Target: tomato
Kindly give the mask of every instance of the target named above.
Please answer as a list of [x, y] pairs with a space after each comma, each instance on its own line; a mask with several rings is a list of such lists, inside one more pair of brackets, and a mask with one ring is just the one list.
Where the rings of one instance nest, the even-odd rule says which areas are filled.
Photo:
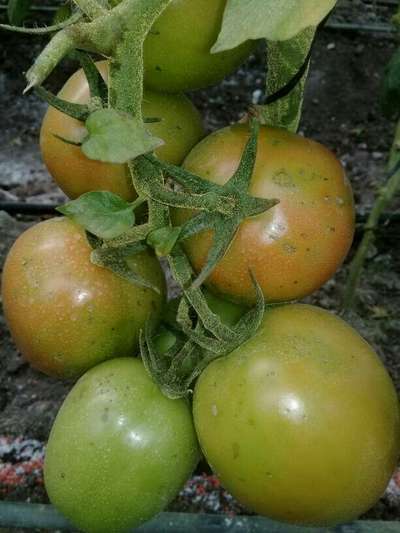
[[[40, 136], [40, 145], [43, 159], [49, 172], [60, 187], [71, 198], [75, 198], [86, 192], [94, 190], [107, 190], [119, 195], [128, 201], [136, 197], [127, 166], [102, 162], [89, 159], [84, 155], [80, 147], [65, 142], [54, 135], [75, 142], [81, 142], [87, 133], [84, 124], [55, 109], [50, 106], [43, 120]], [[161, 159], [174, 164], [180, 164], [187, 153], [204, 135], [201, 116], [189, 99], [183, 95], [171, 95], [145, 91], [143, 103], [143, 112], [145, 117], [160, 118], [160, 122], [147, 124], [148, 130], [154, 135], [164, 140], [165, 144], [155, 152]], [[87, 80], [82, 70], [78, 70], [67, 82], [59, 94], [61, 98], [73, 103], [88, 103], [90, 95]], [[108, 63], [105, 61], [96, 63], [104, 79], [108, 79]]]
[[176, 92], [196, 89], [220, 82], [223, 78], [238, 68], [249, 55], [255, 46], [255, 42], [249, 41], [236, 48], [213, 55], [210, 50], [217, 40], [222, 24], [223, 15], [227, 0], [172, 0], [172, 2], [155, 22], [145, 41], [144, 50], [145, 84], [150, 88], [169, 92]]
[[329, 525], [354, 519], [374, 504], [384, 491], [398, 459], [400, 442], [400, 417], [396, 392], [384, 367], [372, 348], [342, 319], [314, 306], [294, 304], [267, 309], [262, 325], [255, 336], [229, 355], [210, 364], [197, 382], [194, 397], [194, 420], [200, 443], [208, 461], [228, 490], [243, 504], [253, 511], [279, 520], [302, 524]]
[[240, 306], [215, 295], [208, 290], [205, 290], [205, 295], [208, 305], [212, 312], [219, 316], [222, 322], [226, 325], [232, 327], [236, 324], [247, 310], [244, 306]]
[[[253, 303], [254, 291], [249, 273], [251, 269], [262, 289], [267, 300], [272, 302], [302, 298], [319, 288], [333, 275], [344, 259], [351, 245], [354, 232], [354, 207], [351, 187], [339, 162], [330, 151], [318, 143], [280, 129], [261, 127], [256, 164], [249, 191], [254, 196], [279, 199], [280, 203], [262, 215], [248, 219], [242, 223], [229, 250], [209, 277], [206, 283], [209, 288], [235, 301]], [[213, 133], [197, 145], [185, 160], [184, 165], [188, 170], [214, 183], [223, 184], [234, 174], [249, 134], [247, 125], [236, 125]], [[197, 235], [185, 241], [185, 249], [196, 271], [200, 271], [205, 262], [213, 236], [211, 230]], [[180, 226], [194, 214], [189, 210], [179, 210], [175, 216], [175, 222]]]
[[91, 249], [80, 226], [65, 218], [58, 218], [42, 222], [30, 228], [17, 239], [9, 253], [3, 270], [2, 293], [4, 312], [14, 339], [23, 356], [35, 367], [50, 375], [64, 378], [78, 376], [92, 366], [108, 358], [130, 355], [137, 347], [139, 332], [150, 315], [157, 316], [164, 301], [164, 278], [157, 259], [147, 252], [131, 257], [128, 264], [157, 287], [161, 293], [135, 285], [117, 276], [110, 271], [92, 264], [90, 260]]
[[75, 526], [87, 532], [104, 533], [124, 531], [137, 526], [162, 510], [174, 498], [193, 470], [200, 458], [189, 405], [185, 400], [172, 400], [165, 397], [147, 374], [140, 360], [132, 358], [120, 358], [102, 363], [85, 374], [74, 387], [67, 397], [58, 414], [51, 432], [46, 452], [44, 471], [46, 488], [51, 501]]

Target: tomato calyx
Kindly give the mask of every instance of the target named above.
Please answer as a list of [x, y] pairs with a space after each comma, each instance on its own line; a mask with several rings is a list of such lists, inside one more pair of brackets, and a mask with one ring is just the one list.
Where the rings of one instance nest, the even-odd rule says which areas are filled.
[[[187, 396], [191, 391], [192, 384], [205, 368], [214, 360], [230, 353], [252, 337], [260, 325], [264, 315], [264, 297], [261, 289], [254, 278], [252, 278], [257, 297], [255, 306], [243, 314], [233, 329], [222, 322], [221, 317], [212, 312], [207, 302], [204, 292], [200, 289], [192, 289], [185, 291], [183, 296], [174, 306], [177, 310], [176, 318], [172, 323], [169, 318], [167, 331], [175, 336], [175, 342], [166, 350], [157, 346], [157, 330], [154, 322], [148, 321], [145, 328], [140, 337], [140, 349], [143, 362], [146, 368], [166, 396], [173, 399]], [[201, 313], [196, 312], [196, 308], [202, 308]], [[166, 329], [165, 325], [161, 327]]]
[[183, 225], [179, 238], [180, 242], [204, 230], [213, 229], [214, 237], [205, 265], [194, 282], [194, 287], [199, 287], [211, 273], [219, 261], [225, 254], [240, 225], [245, 219], [265, 212], [279, 203], [278, 199], [268, 199], [252, 197], [248, 192], [249, 183], [253, 172], [256, 158], [259, 123], [255, 120], [250, 120], [250, 138], [246, 145], [238, 168], [225, 185], [221, 186], [204, 180], [181, 168], [157, 160], [152, 156], [144, 156], [156, 166], [163, 170], [188, 192], [172, 192], [164, 186], [160, 188], [157, 184], [147, 179], [141, 191], [157, 201], [172, 206], [199, 209], [203, 211]]

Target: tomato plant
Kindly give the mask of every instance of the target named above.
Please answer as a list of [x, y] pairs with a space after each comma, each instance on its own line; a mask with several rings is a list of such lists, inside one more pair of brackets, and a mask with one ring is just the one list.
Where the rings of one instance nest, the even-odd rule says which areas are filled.
[[[270, 301], [281, 301], [301, 298], [315, 291], [333, 275], [346, 256], [353, 238], [355, 217], [351, 187], [339, 162], [329, 150], [315, 142], [282, 130], [264, 127], [260, 132], [257, 158], [254, 172], [251, 179], [250, 190], [253, 196], [279, 199], [279, 204], [260, 216], [249, 219], [243, 222], [228, 251], [206, 282], [208, 286], [217, 292], [239, 301], [250, 302], [254, 299], [249, 270], [250, 268], [262, 288], [266, 299]], [[245, 125], [237, 125], [213, 133], [194, 148], [184, 162], [185, 168], [214, 183], [224, 185], [237, 167], [249, 132]], [[204, 266], [213, 236], [212, 232], [203, 232], [185, 241], [185, 248], [196, 272]], [[176, 223], [181, 224], [193, 215], [193, 211], [181, 210], [176, 213]]]
[[[41, 154], [48, 170], [61, 189], [71, 198], [77, 198], [83, 193], [95, 190], [106, 190], [119, 195], [125, 199], [130, 200], [136, 197], [127, 165], [99, 161], [86, 157], [79, 146], [63, 141], [65, 140], [80, 143], [87, 134], [85, 124], [50, 106], [42, 122], [40, 137]], [[148, 124], [147, 127], [152, 134], [164, 140], [164, 144], [156, 152], [159, 157], [171, 163], [179, 164], [190, 150], [204, 135], [201, 117], [189, 99], [183, 95], [172, 95], [149, 91], [145, 92], [142, 107], [145, 117], [161, 119], [160, 121]], [[69, 78], [58, 96], [69, 102], [84, 104], [89, 102], [90, 97], [89, 86], [83, 70], [79, 70]], [[108, 63], [104, 61], [96, 64], [105, 80], [108, 80]]]
[[150, 89], [172, 92], [176, 92], [196, 89], [220, 82], [223, 78], [239, 67], [254, 48], [255, 43], [250, 41], [230, 50], [214, 54], [210, 51], [218, 36], [221, 26], [226, 0], [173, 0], [154, 24], [149, 33], [144, 44], [144, 57], [145, 83]]
[[204, 371], [196, 386], [194, 397], [194, 420], [200, 443], [206, 457], [226, 488], [247, 507], [256, 512], [284, 521], [313, 525], [330, 525], [354, 519], [375, 503], [384, 491], [398, 460], [400, 437], [400, 418], [396, 392], [386, 371], [375, 352], [355, 331], [339, 318], [319, 308], [297, 304], [268, 309], [256, 335], [230, 355], [214, 362]]
[[77, 383], [67, 397], [58, 414], [50, 435], [45, 457], [45, 482], [50, 499], [73, 524], [85, 531], [114, 532], [124, 531], [137, 526], [162, 510], [175, 496], [192, 472], [199, 458], [199, 453], [189, 405], [185, 400], [171, 400], [165, 397], [147, 374], [139, 360], [132, 358], [119, 358], [101, 364], [87, 372]]
[[[73, 200], [57, 210], [70, 217], [40, 223], [18, 238], [7, 259], [3, 277], [3, 302], [9, 326], [20, 350], [34, 366], [54, 376], [75, 377], [94, 365], [76, 384], [60, 411], [50, 437], [45, 466], [45, 482], [51, 501], [78, 527], [88, 531], [118, 531], [137, 526], [165, 508], [190, 473], [198, 457], [196, 431], [206, 457], [227, 488], [249, 509], [288, 522], [326, 526], [353, 519], [369, 508], [382, 494], [399, 456], [400, 416], [396, 393], [388, 375], [372, 348], [340, 319], [320, 309], [300, 304], [273, 306], [264, 304], [303, 298], [319, 288], [336, 272], [349, 250], [354, 232], [354, 207], [351, 187], [337, 158], [321, 144], [296, 134], [300, 121], [305, 83], [317, 30], [337, 2], [325, 0], [310, 8], [309, 1], [239, 0], [76, 0], [70, 18], [46, 30], [54, 34], [27, 74], [28, 85], [53, 106], [44, 120], [41, 136], [42, 153], [53, 177]], [[239, 65], [260, 38], [267, 41], [267, 82], [264, 103], [252, 107], [241, 123], [219, 130], [196, 145], [203, 132], [198, 114], [184, 96], [169, 93], [215, 83]], [[42, 87], [52, 70], [72, 51], [84, 67], [67, 82], [58, 99]], [[155, 254], [168, 264], [170, 276], [182, 295], [164, 308], [164, 278]], [[124, 358], [140, 349], [141, 360]], [[385, 201], [370, 220], [377, 222]], [[194, 389], [193, 413], [188, 402]], [[108, 62], [93, 63], [101, 56]]]
[[137, 272], [148, 279], [160, 292], [133, 284], [90, 262], [91, 249], [81, 228], [67, 218], [60, 218], [42, 222], [30, 228], [18, 238], [8, 255], [2, 275], [2, 293], [4, 312], [14, 340], [24, 356], [33, 366], [50, 375], [64, 378], [78, 376], [87, 369], [108, 358], [130, 355], [137, 348], [139, 332], [150, 315], [157, 316], [163, 302], [164, 278], [157, 259], [147, 252], [132, 256], [129, 260], [130, 266]]

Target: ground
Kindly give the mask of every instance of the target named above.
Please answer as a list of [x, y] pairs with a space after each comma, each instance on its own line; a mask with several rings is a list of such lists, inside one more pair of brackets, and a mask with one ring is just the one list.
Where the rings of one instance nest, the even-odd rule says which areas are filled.
[[[385, 162], [393, 139], [394, 124], [381, 115], [378, 96], [385, 65], [396, 47], [396, 40], [391, 33], [361, 33], [326, 29], [321, 32], [315, 47], [300, 132], [327, 145], [341, 158], [353, 186], [359, 216], [369, 212], [378, 189], [385, 181]], [[0, 33], [0, 109], [2, 120], [0, 132], [0, 201], [63, 202], [64, 196], [51, 180], [41, 161], [38, 145], [40, 122], [46, 107], [34, 94], [22, 96], [24, 84], [23, 73], [46, 41], [36, 38], [34, 46], [26, 37]], [[54, 417], [71, 384], [59, 382], [32, 370], [21, 358], [15, 349], [6, 329], [4, 318], [0, 316], [0, 470], [2, 463], [22, 462], [21, 448], [31, 450], [31, 455], [25, 456], [31, 470], [25, 485], [2, 490], [0, 480], [0, 497], [41, 500], [44, 496], [36, 461], [40, 462], [41, 446], [46, 440]], [[356, 309], [348, 318], [375, 347], [387, 366], [396, 386], [400, 391], [400, 275], [400, 250], [398, 246], [399, 223], [385, 217], [374, 247], [371, 251], [358, 294]], [[261, 48], [237, 73], [215, 88], [191, 94], [192, 98], [203, 114], [207, 128], [212, 130], [239, 119], [251, 103], [260, 103], [264, 83], [263, 66], [263, 52]], [[351, 2], [343, 2], [335, 17], [335, 22], [387, 23], [396, 3], [387, 0], [377, 7], [375, 2], [355, 0]], [[0, 211], [0, 269], [6, 253], [18, 234], [37, 219], [13, 218]], [[338, 312], [347, 270], [346, 264], [335, 278], [308, 300]], [[399, 500], [394, 496], [397, 482], [393, 482], [390, 493], [367, 516], [374, 518], [400, 519]], [[49, 87], [56, 91], [74, 67], [69, 61], [50, 79]], [[193, 482], [179, 501], [182, 508], [196, 509], [191, 493]], [[391, 213], [400, 210], [398, 197], [390, 208]], [[198, 498], [201, 507], [210, 510], [203, 500]], [[207, 488], [215, 483], [205, 478]], [[230, 500], [227, 494], [220, 509]], [[359, 231], [352, 253], [359, 241]]]

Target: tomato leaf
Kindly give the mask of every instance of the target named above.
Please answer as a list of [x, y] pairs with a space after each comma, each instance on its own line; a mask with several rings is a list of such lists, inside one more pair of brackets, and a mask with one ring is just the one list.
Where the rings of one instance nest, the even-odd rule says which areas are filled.
[[181, 229], [180, 227], [175, 227], [167, 226], [155, 230], [150, 233], [147, 238], [147, 244], [153, 248], [158, 256], [163, 257], [169, 255], [176, 243], [180, 235]]
[[104, 192], [96, 191], [83, 194], [77, 199], [57, 208], [58, 211], [72, 219], [82, 226], [88, 231], [101, 239], [110, 239], [115, 238], [123, 234], [133, 226], [135, 222], [135, 218], [133, 206], [123, 200], [118, 196], [109, 192]]
[[7, 10], [9, 20], [11, 25], [19, 26], [23, 23], [26, 17], [29, 12], [31, 4], [31, 0], [9, 0]]
[[82, 147], [83, 152], [88, 158], [106, 162], [123, 164], [139, 156], [153, 151], [164, 143], [162, 140], [152, 136], [148, 133], [142, 121], [135, 118], [130, 115], [119, 112], [113, 109], [102, 109], [96, 111], [90, 115], [86, 122], [86, 127], [89, 134], [83, 142]]
[[268, 42], [267, 65], [268, 70], [267, 81], [267, 95], [271, 95], [277, 92], [289, 82], [303, 66], [305, 61], [307, 61], [307, 67], [304, 72], [299, 81], [291, 91], [286, 96], [275, 101], [267, 105], [259, 107], [264, 123], [277, 127], [285, 128], [295, 132], [299, 126], [304, 95], [304, 91], [309, 65], [309, 53], [315, 36], [316, 28], [312, 27], [303, 31], [295, 37], [286, 41], [282, 41]]
[[317, 2], [309, 0], [228, 0], [226, 7], [221, 31], [217, 41], [211, 51], [215, 53], [234, 48], [247, 40], [264, 38], [270, 41], [282, 41], [291, 39], [310, 26], [317, 26], [335, 6], [337, 0], [321, 0]]
[[400, 110], [400, 48], [398, 48], [389, 62], [385, 70], [385, 76], [383, 82], [381, 96], [381, 106], [384, 113], [388, 118], [398, 117]]

